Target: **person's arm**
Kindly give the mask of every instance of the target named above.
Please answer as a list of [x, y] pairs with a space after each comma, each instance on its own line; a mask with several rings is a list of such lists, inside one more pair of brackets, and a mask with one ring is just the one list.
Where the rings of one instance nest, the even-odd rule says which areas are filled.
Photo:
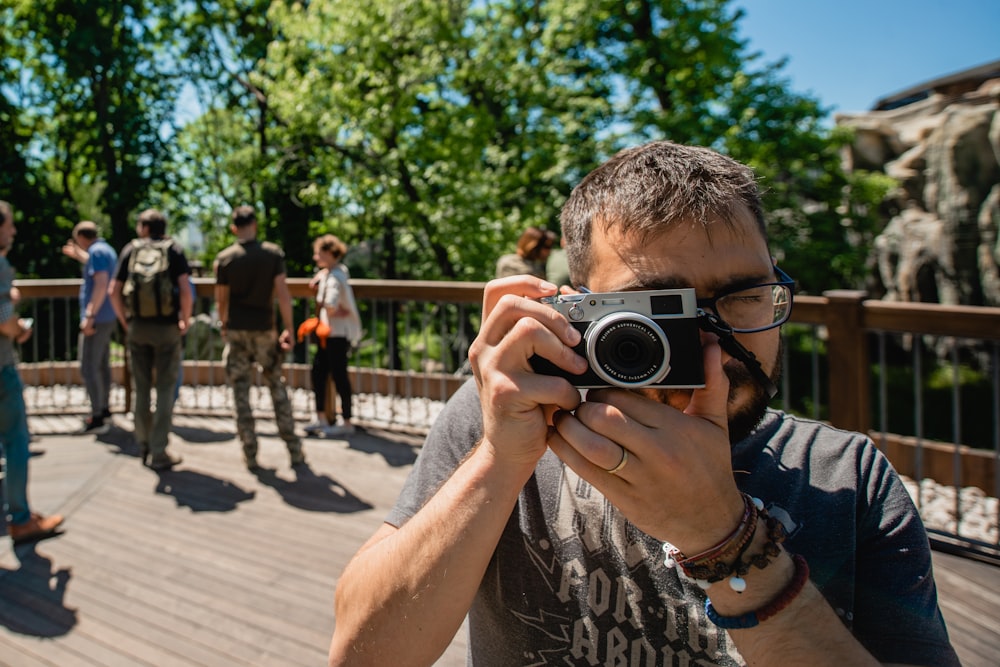
[[291, 349], [294, 343], [292, 333], [294, 330], [294, 323], [292, 312], [291, 298], [286, 279], [286, 274], [282, 273], [274, 277], [274, 293], [278, 303], [280, 315], [283, 323], [283, 328], [279, 335], [279, 344], [283, 350], [287, 350]]
[[186, 273], [178, 276], [179, 300], [179, 312], [178, 327], [182, 335], [186, 333], [193, 313], [193, 299], [192, 292], [190, 288], [190, 274]]
[[468, 355], [479, 387], [483, 421], [483, 438], [456, 470], [419, 511], [399, 529], [384, 524], [349, 563], [339, 581], [336, 594], [336, 624], [330, 652], [330, 665], [431, 664], [447, 647], [465, 617], [520, 492], [546, 448], [548, 413], [557, 408], [572, 409], [579, 403], [579, 392], [563, 379], [532, 373], [527, 359], [537, 350], [568, 371], [583, 372], [586, 363], [572, 351], [580, 336], [560, 314], [532, 299], [554, 293], [556, 287], [527, 275], [489, 283], [485, 289], [483, 326]]
[[34, 329], [24, 326], [26, 321], [16, 316], [16, 315], [3, 321], [0, 325], [0, 334], [12, 339], [16, 342], [22, 343], [29, 339]]
[[87, 262], [89, 258], [89, 253], [78, 245], [73, 241], [68, 241], [62, 248], [62, 253], [66, 256], [76, 260], [83, 264]]
[[93, 274], [93, 289], [90, 300], [83, 315], [80, 328], [84, 335], [93, 335], [96, 331], [95, 324], [96, 316], [108, 295], [110, 278], [109, 271], [98, 271]]
[[229, 302], [230, 289], [228, 284], [220, 284], [217, 279], [214, 289], [215, 297], [219, 320], [219, 324], [222, 335], [225, 336], [228, 330]]
[[116, 278], [111, 280], [109, 285], [107, 294], [117, 318], [124, 331], [128, 331], [128, 323], [124, 299], [122, 293], [123, 282]]

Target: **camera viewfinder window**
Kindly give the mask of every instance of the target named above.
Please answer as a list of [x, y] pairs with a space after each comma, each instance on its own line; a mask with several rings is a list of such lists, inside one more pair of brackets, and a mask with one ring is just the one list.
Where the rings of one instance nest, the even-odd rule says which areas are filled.
[[683, 314], [683, 304], [681, 296], [677, 294], [670, 294], [666, 295], [659, 295], [650, 297], [650, 309], [652, 315], [668, 315]]

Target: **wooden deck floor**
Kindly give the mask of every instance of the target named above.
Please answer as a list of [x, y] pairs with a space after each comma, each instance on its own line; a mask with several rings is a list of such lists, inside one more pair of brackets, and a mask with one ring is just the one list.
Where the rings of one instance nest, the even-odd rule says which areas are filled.
[[[66, 435], [79, 425], [79, 418], [31, 418], [35, 449], [45, 453], [32, 459], [30, 495], [34, 508], [44, 513], [62, 512], [67, 518], [62, 536], [14, 548], [0, 537], [0, 665], [18, 667], [95, 665], [218, 666], [235, 665], [323, 665], [333, 624], [332, 590], [346, 561], [377, 526], [393, 501], [416, 455], [418, 443], [385, 433], [366, 432], [346, 440], [307, 440], [308, 469], [297, 474], [288, 467], [287, 456], [271, 422], [260, 422], [262, 473], [255, 476], [244, 469], [231, 420], [179, 416], [171, 447], [186, 460], [174, 471], [159, 475], [139, 465], [129, 431], [118, 429], [97, 438]], [[945, 554], [934, 554], [943, 612], [964, 666], [1000, 666], [1000, 568]], [[465, 665], [465, 641], [461, 632], [437, 665], [447, 667]]]

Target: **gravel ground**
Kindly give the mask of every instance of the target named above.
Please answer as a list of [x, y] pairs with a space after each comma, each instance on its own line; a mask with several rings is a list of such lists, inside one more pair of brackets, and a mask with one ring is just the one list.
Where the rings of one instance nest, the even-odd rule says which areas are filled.
[[[927, 527], [962, 536], [966, 538], [988, 543], [996, 546], [1000, 537], [998, 530], [998, 516], [1000, 505], [997, 498], [988, 496], [984, 491], [976, 487], [965, 487], [960, 492], [960, 508], [957, 508], [955, 487], [942, 485], [930, 479], [925, 479], [918, 485], [914, 480], [903, 477], [904, 484], [920, 510], [921, 515]], [[956, 520], [957, 509], [960, 509], [960, 519]]]

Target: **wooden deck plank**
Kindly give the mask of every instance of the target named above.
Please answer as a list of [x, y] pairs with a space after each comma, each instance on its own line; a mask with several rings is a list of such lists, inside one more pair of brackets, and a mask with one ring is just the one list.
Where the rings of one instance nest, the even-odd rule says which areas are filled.
[[[273, 422], [260, 420], [262, 473], [255, 475], [245, 470], [231, 419], [178, 415], [171, 448], [186, 459], [176, 471], [159, 475], [139, 465], [125, 417], [115, 415], [116, 429], [105, 436], [70, 436], [80, 417], [30, 417], [35, 449], [45, 453], [32, 459], [30, 495], [36, 510], [66, 514], [66, 533], [56, 538], [14, 549], [0, 540], [0, 664], [33, 667], [47, 665], [323, 665], [333, 623], [332, 590], [347, 561], [383, 520], [418, 452], [415, 439], [372, 431], [344, 440], [306, 439], [309, 471], [293, 473]], [[1000, 568], [937, 551], [934, 559], [943, 613], [964, 667], [997, 667], [1000, 650]], [[466, 641], [461, 632], [436, 665], [446, 667], [464, 666]]]

